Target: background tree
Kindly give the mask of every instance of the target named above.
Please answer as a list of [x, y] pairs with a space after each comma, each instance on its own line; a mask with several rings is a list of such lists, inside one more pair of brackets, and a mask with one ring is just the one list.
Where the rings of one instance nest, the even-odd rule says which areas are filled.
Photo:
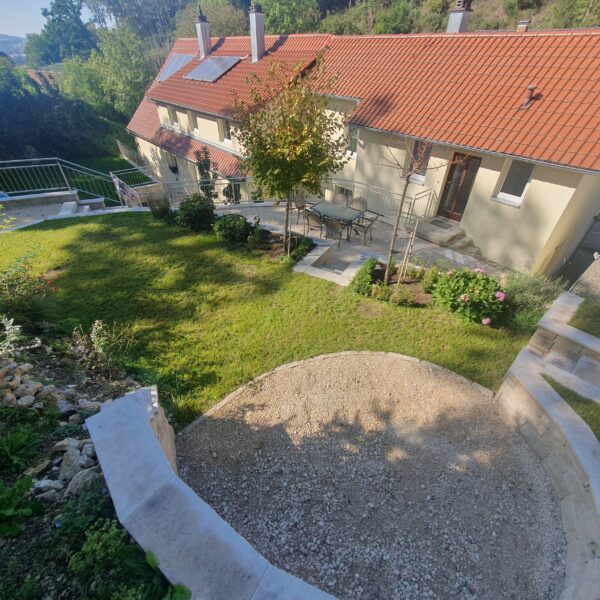
[[339, 171], [347, 160], [346, 153], [347, 143], [342, 133], [344, 125], [342, 117], [335, 112], [326, 110], [327, 100], [323, 93], [331, 90], [334, 81], [325, 75], [323, 60], [319, 57], [314, 68], [306, 72], [280, 65], [273, 65], [265, 79], [256, 78], [252, 81], [250, 102], [238, 102], [237, 113], [239, 124], [236, 134], [247, 157], [245, 165], [257, 184], [267, 195], [286, 201], [286, 211], [284, 245], [289, 251], [289, 217], [292, 194], [300, 187], [316, 194], [321, 194], [321, 180], [327, 173]]
[[379, 34], [393, 34], [408, 33], [412, 31], [414, 27], [414, 21], [412, 9], [408, 2], [399, 1], [382, 10], [376, 15], [374, 29], [374, 33]]
[[[243, 9], [233, 5], [229, 0], [205, 0], [202, 4], [202, 9], [209, 22], [211, 35], [220, 37], [248, 35], [249, 29], [248, 18]], [[197, 36], [195, 25], [197, 21], [198, 4], [195, 0], [185, 8], [177, 13], [175, 21], [176, 25], [174, 38], [187, 37], [193, 37]]]
[[314, 31], [317, 29], [321, 13], [318, 0], [263, 0], [262, 5], [265, 16], [265, 28], [269, 33], [278, 34], [300, 33]]
[[84, 0], [53, 0], [48, 9], [42, 9], [42, 14], [47, 20], [40, 34], [28, 34], [25, 50], [28, 64], [32, 66], [45, 65], [58, 62], [77, 55], [86, 59], [96, 44], [95, 33], [92, 27], [83, 23], [81, 15]]

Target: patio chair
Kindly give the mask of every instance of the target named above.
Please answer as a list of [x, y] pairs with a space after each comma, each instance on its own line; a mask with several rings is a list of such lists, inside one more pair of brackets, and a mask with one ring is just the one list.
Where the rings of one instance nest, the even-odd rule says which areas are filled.
[[335, 194], [332, 200], [333, 203], [342, 206], [347, 206], [348, 202], [347, 197], [342, 193], [338, 193], [336, 194]]
[[353, 231], [358, 235], [363, 235], [363, 242], [366, 247], [367, 244], [367, 235], [369, 235], [369, 238], [372, 242], [372, 230], [373, 226], [376, 221], [381, 215], [373, 211], [366, 211], [365, 215], [358, 221], [355, 221], [352, 227]]
[[367, 201], [364, 197], [357, 196], [357, 197], [352, 198], [351, 202], [350, 207], [361, 211], [366, 211], [368, 206]]
[[305, 221], [306, 231], [309, 235], [311, 230], [319, 230], [320, 237], [322, 237], [323, 225], [324, 225], [323, 221], [319, 215], [313, 212], [307, 211], [305, 213], [306, 217]]
[[326, 238], [338, 239], [338, 247], [340, 246], [343, 234], [344, 234], [344, 226], [338, 221], [334, 219], [330, 219], [326, 218], [324, 222], [326, 230]]
[[305, 199], [303, 194], [297, 193], [294, 198], [294, 205], [293, 210], [298, 211], [297, 220], [298, 224], [299, 220], [301, 213], [304, 221], [306, 217], [306, 211], [307, 203]]

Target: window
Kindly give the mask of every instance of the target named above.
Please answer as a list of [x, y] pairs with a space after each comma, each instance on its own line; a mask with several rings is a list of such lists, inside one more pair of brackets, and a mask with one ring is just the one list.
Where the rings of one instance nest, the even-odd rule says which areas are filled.
[[411, 182], [417, 183], [423, 185], [425, 181], [428, 165], [430, 159], [432, 148], [432, 143], [417, 140], [414, 145], [412, 151], [412, 156], [413, 168], [417, 168], [410, 178]]
[[223, 140], [227, 142], [231, 142], [232, 137], [231, 130], [231, 125], [229, 121], [227, 120], [223, 120]]
[[169, 153], [167, 156], [168, 167], [170, 171], [174, 174], [178, 174], [179, 170], [176, 158], [175, 156]]
[[180, 128], [177, 112], [175, 108], [171, 106], [167, 106], [168, 110], [170, 124], [173, 128], [178, 129]]
[[496, 196], [496, 198], [509, 204], [517, 206], [521, 204], [531, 177], [535, 165], [514, 159], [507, 170], [500, 188]]
[[357, 152], [358, 138], [358, 129], [352, 126], [348, 126], [348, 144], [346, 153], [353, 158], [356, 157]]
[[335, 186], [334, 184], [334, 195], [338, 194], [342, 193], [341, 194], [345, 195], [348, 200], [351, 200], [353, 196], [352, 190], [336, 184]]

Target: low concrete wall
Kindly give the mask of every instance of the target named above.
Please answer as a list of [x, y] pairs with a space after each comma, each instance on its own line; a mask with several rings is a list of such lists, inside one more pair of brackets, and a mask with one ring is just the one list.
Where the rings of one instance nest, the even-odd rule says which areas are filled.
[[74, 201], [79, 203], [79, 198], [76, 191], [60, 191], [53, 192], [15, 196], [0, 199], [0, 204], [2, 204], [6, 210], [10, 210], [11, 208], [37, 206], [52, 204], [56, 204]]
[[595, 400], [600, 396], [598, 387], [581, 379], [545, 359], [562, 334], [593, 346], [600, 341], [567, 325], [580, 301], [571, 294], [562, 294], [540, 323], [540, 327], [530, 342], [530, 347], [523, 350], [510, 368], [495, 398], [513, 419], [520, 432], [541, 461], [550, 476], [560, 501], [563, 525], [567, 541], [566, 577], [561, 600], [600, 600], [600, 444], [589, 427], [547, 382], [542, 375], [549, 375], [566, 386]]
[[174, 433], [158, 403], [156, 388], [143, 388], [103, 406], [102, 411], [86, 421], [120, 521], [143, 548], [156, 556], [161, 570], [170, 582], [186, 585], [195, 600], [334, 600], [331, 596], [274, 567], [187, 486], [177, 477]]

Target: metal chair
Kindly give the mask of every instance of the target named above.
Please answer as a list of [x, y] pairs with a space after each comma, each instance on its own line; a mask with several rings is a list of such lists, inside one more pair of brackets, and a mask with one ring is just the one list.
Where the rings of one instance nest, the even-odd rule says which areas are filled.
[[347, 206], [348, 202], [347, 197], [342, 193], [338, 193], [336, 194], [335, 194], [332, 200], [333, 203], [342, 206]]
[[306, 215], [306, 210], [307, 204], [303, 194], [297, 193], [294, 197], [294, 205], [293, 210], [298, 210], [297, 220], [298, 224], [300, 216], [302, 214], [304, 222]]
[[351, 202], [350, 207], [354, 209], [359, 210], [363, 212], [367, 210], [367, 200], [363, 197], [357, 196], [359, 197], [356, 197], [352, 198]]
[[324, 222], [326, 230], [326, 238], [338, 239], [338, 247], [340, 246], [342, 238], [344, 231], [344, 227], [338, 220], [326, 218]]
[[363, 242], [366, 247], [367, 244], [367, 233], [369, 236], [369, 238], [372, 242], [372, 229], [374, 224], [378, 218], [382, 215], [373, 211], [366, 211], [360, 220], [354, 222], [352, 226], [353, 231], [358, 235], [363, 235]]
[[316, 213], [308, 211], [304, 214], [306, 215], [305, 224], [307, 234], [310, 234], [310, 230], [319, 230], [320, 236], [322, 238], [322, 232], [324, 223], [320, 216]]

